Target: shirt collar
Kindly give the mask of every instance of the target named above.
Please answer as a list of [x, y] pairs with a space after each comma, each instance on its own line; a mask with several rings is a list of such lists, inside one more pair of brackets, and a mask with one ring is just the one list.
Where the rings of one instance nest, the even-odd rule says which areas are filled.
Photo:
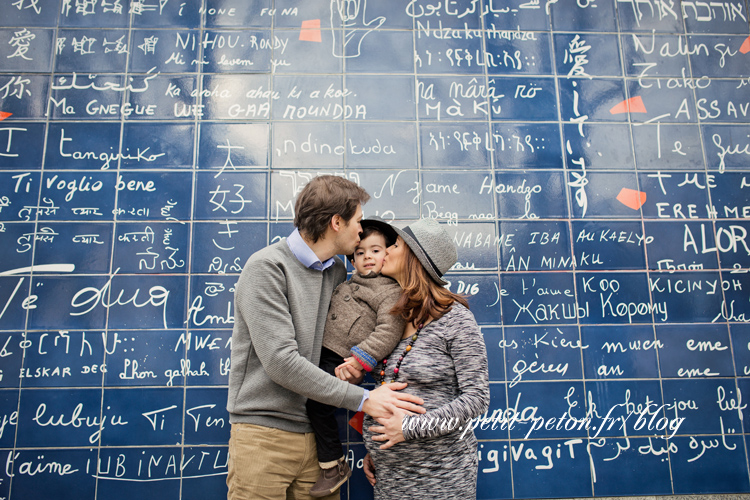
[[287, 238], [287, 243], [290, 249], [295, 256], [305, 267], [316, 270], [322, 271], [328, 268], [334, 264], [334, 258], [328, 258], [325, 262], [321, 262], [317, 256], [302, 238], [297, 227]]

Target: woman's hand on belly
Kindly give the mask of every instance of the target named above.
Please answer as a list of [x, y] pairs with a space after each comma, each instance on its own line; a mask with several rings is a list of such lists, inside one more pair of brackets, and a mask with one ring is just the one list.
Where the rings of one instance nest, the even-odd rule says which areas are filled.
[[389, 448], [394, 445], [405, 440], [403, 434], [402, 426], [404, 417], [408, 415], [414, 415], [413, 413], [405, 411], [393, 405], [387, 405], [391, 411], [391, 415], [375, 419], [380, 425], [369, 427], [369, 431], [372, 432], [372, 440], [378, 442], [384, 442], [379, 448], [384, 450]]

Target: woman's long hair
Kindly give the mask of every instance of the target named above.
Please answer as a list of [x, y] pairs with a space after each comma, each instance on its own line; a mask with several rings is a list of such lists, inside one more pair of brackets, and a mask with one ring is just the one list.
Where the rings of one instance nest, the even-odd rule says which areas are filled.
[[428, 321], [431, 317], [436, 320], [451, 310], [453, 303], [458, 302], [468, 308], [468, 303], [463, 296], [453, 293], [437, 284], [429, 275], [408, 245], [404, 244], [403, 274], [404, 278], [402, 294], [390, 313], [403, 317], [407, 322], [411, 322], [415, 327]]

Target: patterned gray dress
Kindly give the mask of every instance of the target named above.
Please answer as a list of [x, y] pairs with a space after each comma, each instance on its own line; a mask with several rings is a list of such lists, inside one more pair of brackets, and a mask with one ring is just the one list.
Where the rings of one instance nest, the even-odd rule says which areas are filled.
[[[376, 500], [393, 500], [411, 498], [445, 500], [476, 499], [477, 459], [477, 441], [472, 431], [464, 432], [469, 420], [484, 413], [489, 405], [489, 387], [486, 349], [483, 338], [472, 313], [456, 302], [451, 311], [438, 320], [430, 323], [422, 329], [412, 349], [403, 359], [396, 380], [409, 383], [405, 391], [423, 398], [426, 414], [405, 418], [404, 431], [405, 441], [385, 450], [379, 450], [381, 442], [373, 441], [368, 427], [379, 424], [367, 415], [364, 422], [364, 440], [375, 464], [376, 480], [374, 491]], [[393, 379], [393, 368], [410, 340], [406, 339], [401, 341], [390, 356], [386, 370], [386, 381]], [[382, 365], [378, 365], [374, 372], [379, 375]]]

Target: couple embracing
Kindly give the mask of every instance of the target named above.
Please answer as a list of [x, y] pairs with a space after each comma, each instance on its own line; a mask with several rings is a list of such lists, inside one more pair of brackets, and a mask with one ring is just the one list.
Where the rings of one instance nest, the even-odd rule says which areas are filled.
[[[319, 176], [306, 185], [295, 202], [295, 229], [290, 236], [251, 255], [236, 285], [228, 404], [231, 426], [227, 483], [229, 500], [339, 498], [338, 489], [351, 474], [343, 453], [333, 412], [336, 407], [365, 412], [364, 438], [368, 453], [363, 466], [378, 500], [402, 498], [471, 499], [476, 498], [477, 453], [476, 437], [460, 428], [488, 409], [489, 393], [486, 352], [481, 334], [464, 298], [447, 290], [442, 275], [458, 260], [455, 246], [443, 228], [434, 220], [424, 219], [399, 229], [377, 219], [362, 219], [362, 207], [370, 196], [354, 183], [336, 176]], [[346, 268], [337, 255], [348, 255], [356, 271], [351, 279], [336, 289], [346, 279]], [[358, 385], [369, 371], [377, 383], [372, 391]]]

